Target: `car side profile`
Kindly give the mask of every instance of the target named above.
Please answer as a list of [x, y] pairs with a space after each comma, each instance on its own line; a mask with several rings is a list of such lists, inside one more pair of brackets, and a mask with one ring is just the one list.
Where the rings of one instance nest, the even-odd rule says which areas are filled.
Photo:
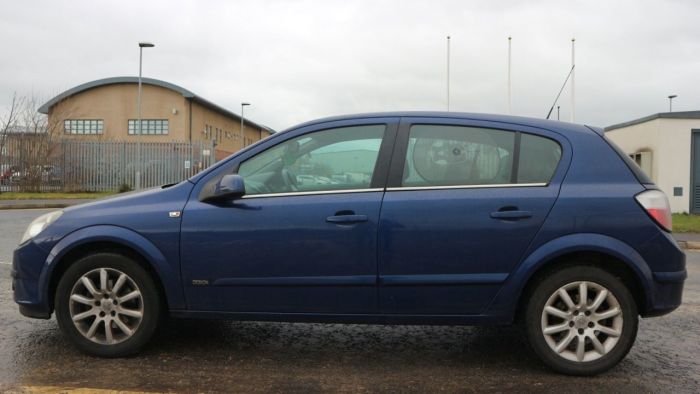
[[463, 113], [405, 112], [354, 115], [316, 120], [270, 136], [180, 183], [75, 206], [39, 217], [31, 224], [13, 255], [13, 294], [23, 316], [47, 319], [55, 312], [60, 329], [82, 352], [112, 358], [136, 353], [150, 340], [161, 317], [390, 324], [520, 325], [534, 353], [550, 368], [566, 374], [591, 375], [606, 371], [625, 357], [635, 340], [639, 318], [666, 314], [679, 307], [686, 275], [685, 256], [671, 236], [671, 216], [667, 198], [640, 169], [597, 128], [540, 119]]

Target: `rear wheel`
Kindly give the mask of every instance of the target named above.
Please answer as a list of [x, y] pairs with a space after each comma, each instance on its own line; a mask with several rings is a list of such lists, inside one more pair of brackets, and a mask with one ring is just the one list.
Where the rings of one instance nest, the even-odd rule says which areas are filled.
[[603, 372], [613, 367], [628, 353], [636, 338], [638, 319], [636, 305], [632, 296], [622, 281], [606, 271], [595, 267], [579, 266], [571, 266], [552, 273], [541, 280], [536, 286], [527, 303], [525, 322], [525, 329], [528, 340], [535, 353], [550, 367], [558, 372], [575, 375], [591, 375]]
[[160, 317], [160, 301], [156, 287], [151, 277], [138, 263], [123, 255], [112, 253], [97, 253], [83, 258], [72, 264], [64, 274], [59, 282], [55, 296], [56, 314], [60, 328], [73, 344], [86, 353], [106, 357], [120, 357], [138, 352], [152, 336]]

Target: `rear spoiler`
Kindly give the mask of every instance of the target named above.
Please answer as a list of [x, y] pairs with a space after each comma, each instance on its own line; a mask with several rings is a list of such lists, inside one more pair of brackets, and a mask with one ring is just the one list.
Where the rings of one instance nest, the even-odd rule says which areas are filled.
[[586, 125], [585, 127], [586, 127], [598, 134], [598, 135], [603, 136], [604, 136], [604, 129], [599, 127], [591, 126]]

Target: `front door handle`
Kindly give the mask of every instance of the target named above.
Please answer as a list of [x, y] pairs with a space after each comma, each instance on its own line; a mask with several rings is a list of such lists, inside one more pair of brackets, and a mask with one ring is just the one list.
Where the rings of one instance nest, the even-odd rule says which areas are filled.
[[366, 222], [369, 218], [365, 215], [349, 214], [342, 215], [337, 215], [326, 217], [326, 221], [330, 223], [341, 224], [350, 224], [362, 222]]
[[490, 213], [490, 217], [496, 219], [509, 220], [513, 220], [526, 219], [532, 217], [532, 212], [528, 211], [512, 210], [505, 211], [498, 211]]

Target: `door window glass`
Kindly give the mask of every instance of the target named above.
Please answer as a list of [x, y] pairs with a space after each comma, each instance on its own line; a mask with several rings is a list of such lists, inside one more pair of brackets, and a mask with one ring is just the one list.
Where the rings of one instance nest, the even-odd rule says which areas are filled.
[[368, 125], [324, 130], [308, 134], [283, 142], [247, 160], [240, 165], [238, 172], [245, 180], [246, 195], [311, 191], [362, 189], [370, 186], [386, 125]]
[[553, 140], [531, 134], [521, 133], [518, 171], [518, 175], [517, 179], [518, 183], [548, 183], [554, 174], [561, 157], [561, 148], [559, 144]]
[[503, 184], [511, 183], [511, 178], [515, 133], [507, 131], [481, 128], [437, 125], [417, 125], [411, 126], [402, 186], [438, 186], [461, 185]]
[[[552, 139], [520, 132], [519, 159], [517, 165], [513, 165], [516, 140], [516, 133], [512, 131], [471, 127], [436, 125], [415, 125], [410, 128], [409, 142], [404, 169], [402, 185], [408, 187], [511, 184], [516, 183], [548, 183], [556, 170], [561, 157], [561, 146]], [[517, 171], [517, 175], [512, 172]]]

